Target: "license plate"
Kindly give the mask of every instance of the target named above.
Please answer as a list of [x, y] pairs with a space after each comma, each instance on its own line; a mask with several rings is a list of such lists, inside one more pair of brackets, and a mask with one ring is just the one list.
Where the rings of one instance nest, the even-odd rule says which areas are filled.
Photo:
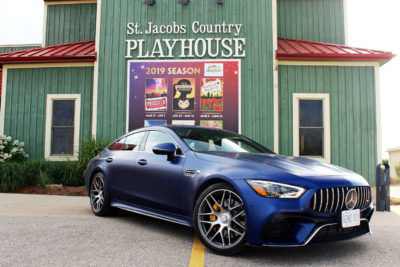
[[342, 221], [342, 228], [345, 228], [352, 227], [360, 225], [360, 210], [358, 209], [354, 210], [348, 210], [342, 211], [341, 217]]

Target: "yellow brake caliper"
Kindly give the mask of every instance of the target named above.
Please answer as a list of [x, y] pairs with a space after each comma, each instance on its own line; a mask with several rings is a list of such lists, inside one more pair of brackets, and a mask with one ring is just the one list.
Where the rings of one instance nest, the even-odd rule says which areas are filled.
[[[222, 207], [221, 210], [216, 203], [213, 205], [213, 209], [217, 212], [220, 211], [222, 212], [223, 211]], [[214, 215], [210, 215], [210, 221], [216, 221], [217, 217]], [[216, 225], [213, 230], [216, 231], [217, 229]]]

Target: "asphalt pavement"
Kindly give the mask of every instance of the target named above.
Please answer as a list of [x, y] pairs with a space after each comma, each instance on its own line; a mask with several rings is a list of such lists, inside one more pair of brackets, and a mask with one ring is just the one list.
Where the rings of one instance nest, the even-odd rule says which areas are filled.
[[300, 248], [269, 248], [249, 247], [241, 254], [231, 257], [225, 257], [214, 254], [205, 248], [204, 254], [199, 253], [194, 257], [193, 243], [195, 235], [191, 228], [166, 222], [140, 215], [123, 212], [114, 217], [102, 218], [94, 216], [90, 210], [89, 199], [85, 197], [74, 197], [10, 194], [0, 194], [0, 266], [140, 266], [190, 266], [202, 265], [204, 260], [204, 266], [323, 266], [399, 266], [400, 252], [400, 206], [392, 207], [392, 212], [376, 212], [371, 223], [373, 234], [352, 240], [312, 245]]

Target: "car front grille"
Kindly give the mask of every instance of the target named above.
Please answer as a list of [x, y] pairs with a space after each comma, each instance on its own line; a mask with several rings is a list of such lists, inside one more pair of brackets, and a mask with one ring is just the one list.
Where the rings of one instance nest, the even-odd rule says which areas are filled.
[[328, 213], [339, 212], [343, 210], [347, 210], [345, 203], [346, 194], [353, 188], [357, 193], [357, 201], [356, 205], [353, 209], [363, 209], [369, 206], [371, 199], [371, 191], [369, 186], [353, 186], [351, 187], [338, 187], [322, 188], [316, 191], [311, 199], [310, 204], [310, 208], [318, 212], [324, 213]]

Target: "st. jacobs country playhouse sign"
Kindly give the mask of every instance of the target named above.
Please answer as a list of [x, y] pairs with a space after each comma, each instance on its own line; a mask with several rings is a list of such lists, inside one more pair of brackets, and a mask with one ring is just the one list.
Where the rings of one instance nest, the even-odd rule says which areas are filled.
[[[126, 32], [128, 36], [137, 37], [133, 39], [126, 39], [126, 54], [125, 58], [130, 59], [135, 58], [139, 59], [160, 58], [200, 58], [207, 57], [214, 58], [218, 57], [227, 58], [242, 58], [246, 56], [245, 45], [247, 39], [239, 37], [243, 27], [243, 24], [228, 24], [225, 21], [219, 24], [203, 24], [198, 21], [193, 21], [190, 26], [173, 22], [167, 25], [158, 25], [148, 21], [146, 27], [142, 28], [138, 22], [128, 22], [126, 28]], [[178, 35], [190, 33], [197, 34], [221, 34], [221, 37], [205, 38], [161, 38], [153, 39], [151, 44], [147, 43], [149, 40], [144, 39], [143, 36], [148, 35], [159, 35], [174, 34]]]

